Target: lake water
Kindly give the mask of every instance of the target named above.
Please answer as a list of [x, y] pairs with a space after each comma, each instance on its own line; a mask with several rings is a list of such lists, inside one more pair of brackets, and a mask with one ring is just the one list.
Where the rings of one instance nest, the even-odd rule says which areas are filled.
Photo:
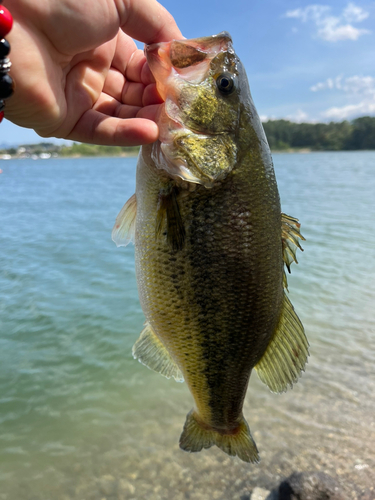
[[338, 153], [274, 154], [274, 160], [284, 212], [300, 219], [306, 242], [289, 279], [290, 297], [306, 328], [311, 352], [306, 372], [294, 389], [282, 395], [272, 395], [253, 373], [244, 410], [261, 456], [260, 465], [249, 465], [225, 455], [215, 447], [197, 454], [186, 454], [178, 448], [178, 438], [193, 401], [184, 384], [164, 379], [133, 360], [130, 349], [141, 331], [144, 318], [137, 298], [133, 247], [117, 249], [111, 240], [111, 229], [118, 211], [134, 191], [136, 159], [115, 158], [30, 160], [1, 161], [0, 199], [0, 500], [123, 500], [244, 499], [255, 486], [273, 488], [294, 470], [321, 470], [339, 479], [349, 498], [354, 497], [351, 492], [372, 487], [375, 481], [375, 152]]

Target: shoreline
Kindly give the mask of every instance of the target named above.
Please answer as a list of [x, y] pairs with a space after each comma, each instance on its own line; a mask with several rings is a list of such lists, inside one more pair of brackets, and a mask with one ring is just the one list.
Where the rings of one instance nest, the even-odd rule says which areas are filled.
[[[90, 158], [137, 158], [139, 151], [135, 152], [122, 152], [114, 154], [107, 153], [89, 154], [80, 153], [68, 154], [46, 153], [36, 154], [21, 154], [23, 155], [16, 154], [0, 153], [0, 161], [4, 161], [18, 159], [31, 159], [36, 160], [41, 159], [45, 160], [50, 159], [67, 159]], [[316, 150], [308, 148], [289, 148], [291, 149], [271, 150], [271, 154], [300, 154], [323, 153], [349, 153], [368, 152], [375, 151], [370, 149], [364, 150]]]
[[46, 160], [51, 159], [67, 159], [90, 158], [136, 158], [138, 155], [138, 153], [122, 153], [120, 154], [100, 154], [94, 155], [88, 154], [86, 155], [82, 154], [62, 155], [55, 154], [41, 155], [32, 155], [28, 156], [26, 155], [22, 156], [18, 155], [0, 154], [0, 161], [5, 160], [3, 161], [18, 159], [31, 159], [35, 160], [42, 159]]

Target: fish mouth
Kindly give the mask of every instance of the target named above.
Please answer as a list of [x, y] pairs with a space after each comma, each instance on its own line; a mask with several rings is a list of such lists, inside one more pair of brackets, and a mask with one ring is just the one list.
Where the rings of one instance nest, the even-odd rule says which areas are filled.
[[146, 45], [144, 50], [147, 61], [151, 71], [156, 81], [157, 88], [162, 99], [166, 99], [166, 91], [169, 86], [171, 77], [177, 76], [184, 80], [196, 83], [203, 80], [207, 73], [212, 59], [220, 52], [231, 50], [232, 43], [232, 39], [229, 33], [225, 32], [215, 35], [186, 40], [175, 40]]

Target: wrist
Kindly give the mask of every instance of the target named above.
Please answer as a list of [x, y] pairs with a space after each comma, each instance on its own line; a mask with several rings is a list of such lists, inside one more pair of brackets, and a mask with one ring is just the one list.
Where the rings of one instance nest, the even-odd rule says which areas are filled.
[[9, 98], [13, 94], [14, 88], [14, 84], [12, 78], [8, 75], [11, 65], [8, 56], [10, 52], [10, 43], [4, 38], [11, 30], [13, 22], [13, 18], [7, 8], [3, 6], [1, 0], [0, 1], [0, 123], [4, 116], [5, 100]]

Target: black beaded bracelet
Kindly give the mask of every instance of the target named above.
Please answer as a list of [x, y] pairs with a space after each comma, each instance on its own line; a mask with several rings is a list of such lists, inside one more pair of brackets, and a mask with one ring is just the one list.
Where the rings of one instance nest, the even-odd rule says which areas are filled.
[[3, 0], [0, 0], [0, 123], [4, 116], [5, 100], [13, 94], [14, 90], [14, 83], [12, 79], [8, 74], [11, 67], [11, 63], [8, 57], [10, 50], [10, 44], [4, 37], [8, 34], [12, 27], [13, 21], [11, 14], [6, 8], [1, 6]]

